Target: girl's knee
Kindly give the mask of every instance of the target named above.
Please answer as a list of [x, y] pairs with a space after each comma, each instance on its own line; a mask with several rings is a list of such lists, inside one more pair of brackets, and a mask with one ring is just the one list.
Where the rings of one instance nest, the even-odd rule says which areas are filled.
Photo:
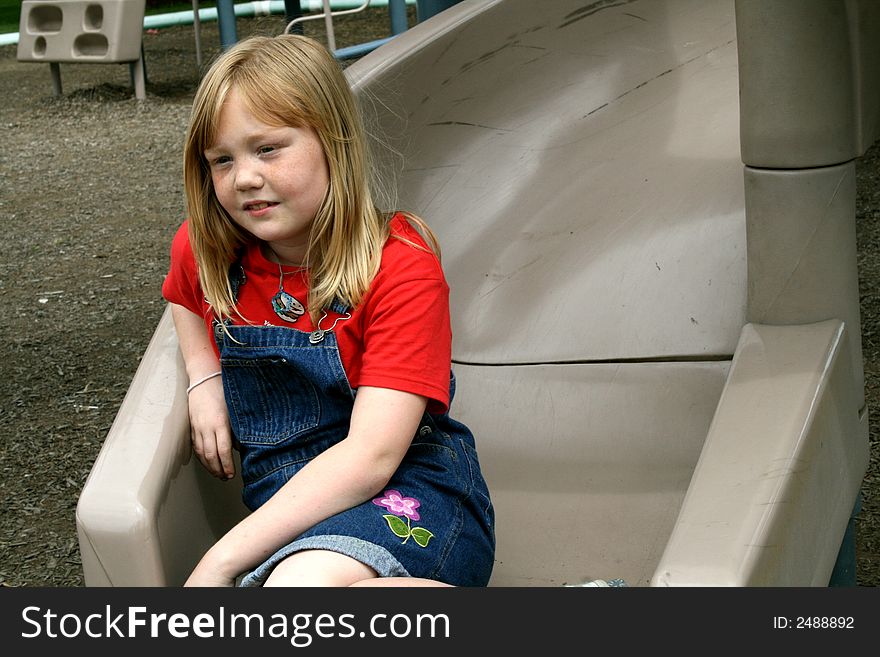
[[273, 570], [263, 585], [267, 587], [343, 587], [376, 576], [374, 569], [346, 555], [326, 550], [307, 550], [295, 553], [281, 561]]

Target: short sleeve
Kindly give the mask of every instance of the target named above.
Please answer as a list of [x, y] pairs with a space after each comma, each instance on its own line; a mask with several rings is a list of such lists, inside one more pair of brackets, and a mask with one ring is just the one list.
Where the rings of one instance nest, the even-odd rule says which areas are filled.
[[167, 301], [180, 305], [200, 316], [204, 315], [204, 297], [198, 279], [198, 268], [189, 241], [187, 223], [183, 222], [172, 240], [169, 271], [163, 283], [162, 294]]
[[402, 390], [427, 397], [431, 413], [445, 412], [448, 408], [451, 364], [451, 335], [449, 305], [449, 289], [438, 260], [432, 252], [392, 238], [383, 258], [383, 266], [375, 280], [364, 306], [363, 355], [358, 384], [385, 387]]

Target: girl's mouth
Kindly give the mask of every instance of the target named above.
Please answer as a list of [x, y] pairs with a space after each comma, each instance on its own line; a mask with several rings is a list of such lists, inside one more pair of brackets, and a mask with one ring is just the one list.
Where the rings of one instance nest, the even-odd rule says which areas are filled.
[[257, 202], [249, 203], [244, 206], [244, 210], [249, 213], [258, 214], [264, 211], [269, 208], [274, 207], [278, 203], [261, 201]]

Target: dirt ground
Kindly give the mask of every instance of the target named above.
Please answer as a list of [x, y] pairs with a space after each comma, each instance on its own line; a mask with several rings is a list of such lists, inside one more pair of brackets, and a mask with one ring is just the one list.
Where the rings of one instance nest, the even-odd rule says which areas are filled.
[[[134, 100], [127, 65], [61, 65], [63, 98], [53, 97], [48, 65], [16, 62], [16, 46], [0, 47], [0, 205], [7, 232], [0, 244], [0, 288], [6, 313], [7, 340], [0, 362], [0, 580], [2, 586], [83, 586], [74, 517], [78, 496], [163, 309], [160, 286], [167, 269], [168, 244], [185, 211], [179, 174], [182, 139], [193, 93], [198, 80], [192, 27], [180, 26], [144, 35], [148, 79], [146, 103]], [[871, 417], [879, 419], [880, 329], [878, 318], [880, 263], [876, 249], [880, 243], [880, 154], [875, 147], [858, 162], [858, 230], [866, 388]], [[863, 587], [880, 585], [880, 502], [876, 427], [871, 427], [872, 458], [857, 528], [858, 581]], [[370, 9], [369, 14], [337, 19], [337, 47], [388, 36], [387, 11]], [[281, 32], [282, 16], [238, 20], [239, 37]], [[201, 34], [206, 60], [218, 51], [216, 23], [205, 23]], [[320, 36], [322, 21], [309, 23], [306, 33]]]

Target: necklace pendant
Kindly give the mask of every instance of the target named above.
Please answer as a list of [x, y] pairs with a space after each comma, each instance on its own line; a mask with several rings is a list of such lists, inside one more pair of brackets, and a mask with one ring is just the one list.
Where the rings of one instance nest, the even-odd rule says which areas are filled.
[[305, 312], [303, 304], [294, 297], [283, 290], [280, 290], [271, 300], [273, 309], [277, 316], [286, 321], [292, 323], [297, 321]]

